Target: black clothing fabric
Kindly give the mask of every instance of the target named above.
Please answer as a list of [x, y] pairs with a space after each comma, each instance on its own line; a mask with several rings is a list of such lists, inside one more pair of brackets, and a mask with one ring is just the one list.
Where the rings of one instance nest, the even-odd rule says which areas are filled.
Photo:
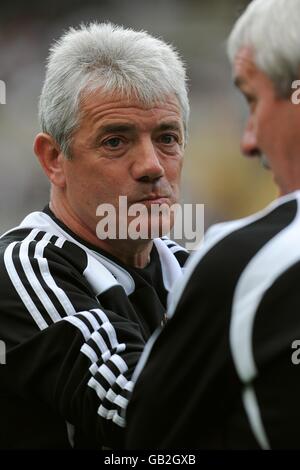
[[80, 239], [65, 226], [47, 208], [42, 212], [35, 212], [27, 216], [19, 226], [3, 235], [0, 240], [0, 339], [6, 344], [6, 364], [0, 364], [0, 449], [20, 449], [117, 448], [123, 447], [124, 424], [123, 411], [127, 404], [132, 387], [131, 376], [146, 341], [161, 322], [166, 309], [167, 291], [182, 272], [177, 256], [180, 252], [181, 260], [187, 257], [187, 252], [167, 238], [155, 239], [149, 266], [144, 271], [128, 267], [113, 257]]
[[279, 199], [259, 213], [241, 220], [219, 224], [208, 231], [205, 241], [199, 252], [189, 258], [183, 279], [175, 284], [170, 296], [169, 321], [158, 337], [147, 345], [139, 366], [140, 371], [127, 412], [127, 447], [131, 449], [239, 449], [300, 448], [300, 440], [297, 426], [299, 421], [300, 371], [297, 361], [292, 360], [294, 340], [300, 340], [300, 295], [299, 290], [300, 268], [300, 191]]

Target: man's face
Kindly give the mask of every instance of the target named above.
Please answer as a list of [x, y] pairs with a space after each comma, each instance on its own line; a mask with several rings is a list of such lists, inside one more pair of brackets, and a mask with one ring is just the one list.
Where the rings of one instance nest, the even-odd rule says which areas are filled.
[[295, 178], [295, 173], [298, 162], [300, 149], [299, 140], [299, 106], [294, 105], [289, 98], [281, 98], [276, 91], [273, 83], [268, 76], [256, 67], [251, 49], [245, 47], [241, 49], [236, 56], [234, 64], [234, 81], [246, 98], [249, 106], [249, 114], [246, 126], [241, 141], [242, 152], [247, 156], [257, 156], [261, 158], [265, 166], [272, 170], [275, 181], [278, 185], [282, 195], [295, 189], [299, 180]]
[[[66, 203], [83, 225], [95, 234], [99, 217], [95, 214], [99, 204], [108, 203], [114, 206], [118, 216], [119, 196], [127, 196], [128, 208], [136, 203], [143, 203], [147, 209], [147, 217], [144, 223], [150, 226], [150, 211], [153, 204], [166, 204], [171, 205], [178, 201], [180, 177], [183, 157], [183, 124], [179, 105], [175, 96], [170, 96], [167, 100], [147, 108], [136, 99], [127, 99], [117, 94], [105, 94], [98, 91], [85, 99], [81, 107], [80, 128], [75, 132], [71, 146], [71, 159], [64, 161]], [[162, 223], [161, 215], [158, 219], [158, 226]]]

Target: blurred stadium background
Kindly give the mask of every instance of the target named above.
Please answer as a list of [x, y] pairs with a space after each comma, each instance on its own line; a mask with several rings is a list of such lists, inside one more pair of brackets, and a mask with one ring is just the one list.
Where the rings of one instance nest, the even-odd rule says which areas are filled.
[[227, 36], [234, 21], [249, 1], [243, 0], [152, 0], [148, 2], [139, 0], [55, 0], [50, 2], [30, 1], [6, 1], [1, 3], [0, 26], [0, 79], [6, 83], [6, 104], [0, 105], [0, 142], [1, 160], [0, 183], [0, 232], [4, 231], [19, 222], [29, 211], [42, 209], [48, 201], [48, 182], [39, 166], [32, 150], [32, 142], [38, 129], [37, 105], [44, 74], [45, 61], [49, 45], [68, 27], [93, 20], [109, 21], [126, 26], [145, 30], [174, 44], [186, 62], [189, 79], [191, 110], [190, 136], [185, 156], [182, 199], [186, 203], [205, 203], [205, 227], [217, 221], [244, 216], [261, 208], [277, 195], [270, 173], [265, 171], [258, 162], [243, 158], [239, 149], [239, 141], [246, 115], [246, 104], [231, 83], [231, 71], [225, 52]]

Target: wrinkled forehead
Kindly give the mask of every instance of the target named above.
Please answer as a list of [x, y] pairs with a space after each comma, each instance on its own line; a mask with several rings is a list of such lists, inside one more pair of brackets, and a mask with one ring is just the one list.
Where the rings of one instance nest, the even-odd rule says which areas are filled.
[[258, 69], [255, 62], [255, 56], [254, 52], [252, 48], [248, 46], [242, 46], [237, 52], [234, 58], [233, 65], [233, 78], [236, 85], [239, 86], [242, 81], [256, 73]]
[[107, 102], [112, 103], [122, 103], [123, 105], [128, 107], [133, 106], [138, 106], [145, 109], [150, 109], [158, 105], [161, 105], [168, 102], [173, 101], [180, 107], [180, 103], [175, 93], [163, 94], [163, 93], [154, 95], [149, 97], [146, 93], [143, 95], [134, 90], [111, 90], [104, 87], [98, 87], [96, 88], [87, 88], [82, 91], [79, 98], [80, 108], [83, 109], [87, 109], [91, 103], [97, 101], [105, 103]]
[[255, 93], [260, 95], [269, 96], [274, 95], [279, 96], [278, 90], [274, 81], [271, 77], [256, 64], [255, 55], [252, 49], [248, 47], [244, 47], [239, 50], [234, 59], [233, 74], [233, 79], [236, 86], [244, 93]]
[[159, 99], [151, 101], [145, 100], [133, 94], [129, 95], [125, 93], [106, 91], [102, 89], [98, 89], [87, 92], [82, 95], [79, 108], [81, 125], [85, 121], [94, 122], [102, 119], [115, 118], [119, 116], [123, 119], [134, 117], [137, 119], [149, 117], [153, 116], [168, 117], [179, 122], [183, 126], [182, 112], [179, 101], [175, 94], [164, 95]]

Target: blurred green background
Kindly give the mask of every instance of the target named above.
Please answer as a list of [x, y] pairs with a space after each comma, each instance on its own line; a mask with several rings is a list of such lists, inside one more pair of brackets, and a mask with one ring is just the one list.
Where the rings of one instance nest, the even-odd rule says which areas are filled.
[[83, 1], [56, 0], [49, 2], [24, 2], [18, 1], [1, 3], [0, 28], [0, 79], [5, 81], [7, 89], [6, 104], [0, 105], [0, 142], [1, 160], [0, 183], [0, 232], [18, 223], [29, 211], [42, 209], [48, 201], [49, 185], [39, 166], [32, 150], [32, 142], [39, 129], [37, 118], [37, 103], [43, 79], [45, 62], [49, 46], [67, 27], [92, 20], [107, 21], [138, 29], [143, 29], [175, 45], [186, 63], [189, 80], [191, 109], [190, 136], [186, 151], [182, 185], [182, 201], [188, 203], [205, 203], [205, 227], [217, 221], [244, 216], [261, 208], [277, 195], [271, 174], [263, 169], [257, 160], [247, 159], [241, 156], [239, 142], [247, 111], [246, 104], [232, 84], [230, 67], [226, 55], [226, 39], [233, 23], [249, 1], [243, 0], [211, 0], [207, 1], [187, 0], [142, 1], [136, 0], [89, 0]]

